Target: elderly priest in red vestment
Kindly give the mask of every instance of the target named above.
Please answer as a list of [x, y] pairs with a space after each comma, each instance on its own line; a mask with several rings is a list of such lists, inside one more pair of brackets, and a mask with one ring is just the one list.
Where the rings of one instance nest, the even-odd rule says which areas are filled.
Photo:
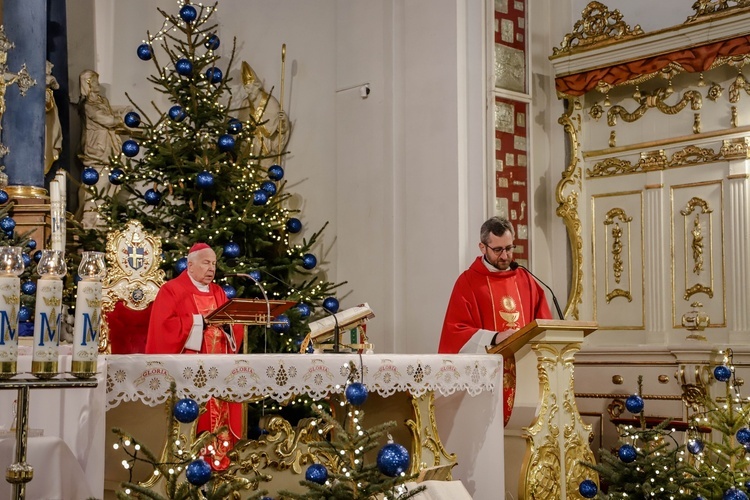
[[[514, 234], [512, 225], [506, 218], [492, 217], [481, 226], [479, 246], [482, 256], [478, 257], [470, 267], [460, 275], [454, 286], [446, 312], [438, 352], [443, 353], [485, 353], [487, 345], [495, 345], [533, 320], [552, 318], [543, 290], [533, 277], [522, 268], [510, 269], [513, 260]], [[512, 356], [504, 360], [503, 385], [504, 417], [506, 426], [512, 410], [515, 397], [515, 360]]]
[[[228, 301], [223, 288], [213, 283], [216, 267], [216, 253], [207, 243], [196, 243], [189, 251], [187, 258], [187, 270], [161, 287], [153, 304], [146, 345], [146, 354], [236, 354], [243, 340], [243, 329], [241, 325], [228, 326], [206, 325], [203, 318]], [[197, 434], [205, 431], [216, 432], [223, 426], [228, 429], [219, 436], [214, 453], [209, 462], [215, 469], [225, 469], [229, 462], [226, 454], [242, 436], [242, 405], [238, 403], [228, 403], [212, 398], [208, 403], [205, 412], [200, 416], [197, 427]]]

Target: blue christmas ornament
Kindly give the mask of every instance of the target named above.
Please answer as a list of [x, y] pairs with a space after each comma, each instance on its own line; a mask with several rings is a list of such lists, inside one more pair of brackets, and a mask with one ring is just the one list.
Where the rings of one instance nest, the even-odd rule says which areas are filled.
[[644, 404], [643, 400], [639, 395], [635, 394], [630, 396], [626, 400], [625, 405], [627, 410], [633, 414], [637, 414], [641, 412], [644, 408]]
[[696, 455], [702, 452], [704, 448], [704, 442], [700, 439], [689, 439], [687, 443], [687, 448], [690, 453]]
[[196, 186], [202, 189], [207, 189], [213, 187], [214, 183], [214, 175], [205, 170], [201, 172], [196, 176]]
[[37, 250], [33, 255], [33, 260], [38, 263], [40, 260], [42, 256], [42, 252], [41, 250]]
[[197, 18], [197, 10], [191, 5], [187, 4], [182, 6], [179, 12], [180, 17], [186, 22], [189, 23], [193, 21]]
[[253, 279], [258, 282], [261, 280], [261, 273], [260, 271], [256, 269], [257, 270], [252, 270], [248, 273], [251, 277]]
[[31, 318], [31, 313], [30, 309], [26, 306], [21, 306], [18, 311], [18, 320], [21, 322], [25, 322], [30, 320]]
[[108, 178], [110, 183], [114, 185], [121, 185], [124, 181], [125, 172], [120, 168], [115, 168], [111, 170]]
[[199, 406], [197, 402], [190, 398], [179, 399], [174, 405], [172, 413], [175, 419], [182, 423], [189, 423], [194, 421], [199, 415]]
[[224, 284], [223, 286], [222, 284], [222, 289], [224, 290], [225, 294], [228, 299], [232, 299], [236, 297], [237, 293], [236, 289], [232, 286], [228, 284]]
[[631, 463], [636, 460], [637, 454], [636, 450], [633, 446], [628, 444], [624, 444], [619, 448], [618, 452], [618, 456], [622, 462], [627, 463]]
[[175, 68], [178, 74], [184, 76], [191, 76], [193, 69], [193, 65], [189, 60], [185, 58], [180, 58], [175, 63]]
[[151, 46], [148, 44], [144, 43], [139, 45], [137, 49], [137, 55], [139, 59], [146, 61], [150, 60], [153, 56]]
[[743, 491], [733, 487], [725, 491], [723, 496], [723, 500], [748, 500], [748, 497]]
[[302, 267], [305, 269], [310, 270], [314, 268], [317, 264], [317, 259], [313, 254], [307, 253], [302, 256]]
[[205, 40], [204, 45], [207, 49], [211, 50], [215, 50], [219, 48], [220, 44], [220, 39], [217, 35], [213, 34], [212, 34]]
[[253, 192], [253, 205], [258, 206], [265, 205], [268, 201], [269, 196], [267, 192], [261, 189], [259, 189]]
[[180, 122], [184, 120], [187, 115], [184, 110], [180, 105], [174, 105], [169, 109], [168, 114], [171, 119], [176, 122]]
[[25, 281], [21, 286], [21, 292], [27, 295], [34, 295], [36, 291], [37, 287], [35, 282], [31, 281]]
[[305, 479], [308, 481], [323, 485], [325, 484], [328, 478], [328, 472], [325, 466], [321, 464], [311, 464], [307, 469], [305, 475]]
[[347, 386], [345, 390], [345, 394], [347, 401], [351, 404], [355, 406], [360, 406], [367, 400], [368, 392], [364, 384], [357, 382], [353, 382]]
[[212, 68], [207, 69], [205, 74], [207, 79], [214, 84], [221, 82], [223, 75], [222, 71], [218, 68], [214, 67], [210, 67]]
[[744, 445], [750, 443], [750, 431], [747, 427], [743, 427], [737, 431], [736, 436], [737, 440], [739, 443]]
[[156, 190], [152, 189], [148, 189], [144, 194], [144, 199], [148, 205], [156, 206], [160, 202], [161, 198], [161, 194]]
[[286, 224], [287, 230], [291, 233], [296, 233], [300, 232], [302, 228], [302, 224], [300, 220], [296, 218], [289, 218]]
[[34, 249], [37, 247], [37, 243], [36, 240], [32, 239], [30, 239], [27, 244], [26, 246], [29, 248], [33, 250]]
[[288, 316], [284, 315], [285, 314], [281, 314], [275, 317], [271, 326], [272, 330], [277, 333], [285, 333], [289, 331], [291, 325]]
[[334, 297], [327, 297], [323, 302], [323, 308], [327, 311], [334, 314], [338, 311], [340, 305], [338, 300]]
[[141, 122], [141, 116], [136, 112], [132, 111], [127, 113], [124, 117], [124, 121], [125, 125], [131, 128], [134, 128], [139, 126]]
[[186, 270], [187, 268], [187, 259], [186, 257], [182, 257], [176, 261], [174, 267], [176, 272], [179, 274]]
[[243, 127], [242, 122], [235, 118], [233, 118], [228, 122], [228, 126], [227, 129], [228, 133], [235, 135], [241, 132]]
[[395, 477], [400, 475], [408, 470], [410, 459], [409, 453], [406, 448], [399, 444], [391, 442], [385, 445], [378, 453], [376, 462], [379, 470], [385, 475], [391, 477]]
[[8, 216], [7, 216], [0, 219], [0, 228], [1, 229], [6, 232], [13, 231], [16, 226], [16, 223], [14, 219]]
[[210, 480], [212, 473], [210, 465], [202, 459], [198, 458], [189, 464], [186, 469], [186, 479], [192, 484], [196, 486], [201, 486]]
[[276, 184], [274, 182], [270, 181], [265, 181], [261, 183], [261, 190], [265, 191], [268, 195], [268, 196], [272, 196], [276, 194], [277, 190]]
[[585, 498], [594, 498], [598, 492], [598, 488], [595, 482], [589, 479], [586, 479], [579, 484], [579, 493]]
[[121, 149], [122, 149], [123, 154], [128, 157], [131, 158], [135, 156], [139, 153], [140, 148], [139, 143], [132, 139], [123, 142]]
[[731, 376], [731, 372], [730, 368], [725, 365], [719, 365], [714, 368], [714, 376], [717, 381], [721, 382], [725, 382], [729, 380]]
[[[23, 253], [22, 255], [22, 259], [25, 267], [26, 267], [30, 266], [31, 262], [31, 258], [30, 257], [27, 253]], [[12, 237], [12, 234], [9, 236]]]
[[308, 304], [304, 303], [300, 303], [298, 304], [297, 304], [296, 308], [299, 313], [301, 318], [306, 318], [310, 316], [311, 312], [311, 308]]
[[217, 143], [220, 151], [225, 152], [232, 151], [235, 146], [235, 140], [233, 136], [229, 134], [223, 134], [218, 138]]
[[268, 177], [274, 181], [278, 181], [282, 179], [284, 175], [284, 171], [283, 167], [275, 164], [268, 168]]
[[239, 244], [235, 242], [230, 242], [225, 244], [223, 250], [223, 255], [228, 258], [236, 258], [240, 256], [241, 250]]
[[95, 168], [88, 167], [83, 170], [81, 179], [83, 183], [89, 186], [94, 185], [98, 182], [99, 178], [99, 174]]
[[9, 201], [9, 197], [8, 193], [4, 190], [0, 190], [0, 204], [4, 204], [8, 202]]

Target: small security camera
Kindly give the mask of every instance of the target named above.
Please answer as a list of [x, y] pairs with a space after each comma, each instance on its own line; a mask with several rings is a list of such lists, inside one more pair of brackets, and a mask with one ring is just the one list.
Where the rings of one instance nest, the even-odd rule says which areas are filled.
[[360, 87], [360, 95], [363, 99], [368, 97], [371, 91], [369, 84], [365, 84]]

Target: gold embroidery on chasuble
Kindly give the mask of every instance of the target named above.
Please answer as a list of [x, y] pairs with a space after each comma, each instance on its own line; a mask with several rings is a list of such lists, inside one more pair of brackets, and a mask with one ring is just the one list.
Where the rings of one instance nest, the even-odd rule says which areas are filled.
[[[204, 331], [204, 345], [206, 353], [227, 353], [226, 342], [222, 330], [214, 325], [209, 325]], [[199, 314], [206, 316], [217, 308], [215, 297], [211, 295], [192, 295]]]
[[526, 324], [523, 314], [523, 310], [517, 306], [523, 302], [515, 279], [501, 279], [503, 280], [491, 279], [488, 276], [487, 281], [492, 305], [494, 324], [494, 330], [499, 331], [515, 330]]

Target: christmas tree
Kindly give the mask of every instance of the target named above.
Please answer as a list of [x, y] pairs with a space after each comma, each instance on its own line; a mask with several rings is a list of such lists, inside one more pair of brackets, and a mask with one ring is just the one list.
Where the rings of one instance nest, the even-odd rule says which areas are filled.
[[626, 401], [627, 410], [639, 415], [640, 427], [621, 427], [619, 448], [614, 454], [605, 449], [600, 451], [601, 460], [600, 464], [584, 464], [599, 473], [605, 492], [599, 492], [595, 481], [588, 479], [579, 484], [579, 492], [586, 498], [625, 499], [662, 498], [680, 500], [716, 499], [733, 500], [747, 500], [750, 487], [750, 399], [741, 397], [732, 359], [731, 348], [723, 353], [723, 364], [716, 366], [713, 371], [715, 380], [724, 383], [724, 394], [719, 403], [706, 389], [690, 406], [691, 412], [684, 441], [677, 438], [668, 420], [650, 429], [646, 424], [643, 400], [640, 396], [641, 379], [639, 377], [639, 394], [632, 395]]
[[[153, 118], [127, 95], [134, 110], [124, 115], [124, 124], [132, 131], [132, 137], [122, 143], [122, 154], [112, 157], [106, 174], [110, 184], [104, 188], [96, 188], [100, 173], [92, 167], [83, 170], [82, 179], [98, 214], [94, 228], [77, 227], [76, 232], [83, 248], [103, 251], [104, 233], [120, 228], [130, 219], [138, 219], [146, 230], [162, 238], [163, 268], [169, 278], [185, 270], [187, 250], [194, 242], [206, 242], [217, 251], [217, 280], [229, 297], [247, 297], [276, 299], [296, 302], [296, 306], [274, 319], [272, 335], [259, 328], [251, 329], [246, 341], [247, 352], [295, 352], [304, 338], [311, 314], [338, 285], [324, 280], [318, 267], [319, 260], [312, 252], [325, 226], [305, 239], [295, 235], [303, 229], [301, 220], [287, 207], [283, 164], [289, 132], [288, 119], [281, 108], [269, 118], [265, 110], [278, 100], [258, 87], [258, 77], [247, 64], [243, 64], [243, 79], [248, 96], [238, 104], [232, 93], [229, 76], [235, 56], [234, 42], [226, 67], [217, 51], [221, 43], [212, 20], [216, 7], [183, 3], [175, 15], [158, 9], [164, 18], [162, 27], [137, 48], [137, 58], [154, 63], [155, 73], [147, 79], [171, 101], [166, 111], [152, 103], [158, 114]], [[231, 276], [239, 273], [253, 277]], [[271, 132], [270, 121], [277, 125]]]
[[[352, 380], [357, 372], [355, 367], [350, 366], [352, 376], [345, 390], [345, 399], [337, 405], [332, 405], [330, 413], [323, 405], [316, 406], [322, 440], [309, 444], [315, 455], [325, 457], [326, 465], [318, 463], [310, 465], [306, 471], [305, 480], [300, 482], [308, 491], [300, 494], [287, 491], [280, 492], [281, 498], [299, 500], [313, 499], [342, 500], [361, 500], [377, 498], [388, 500], [405, 500], [423, 491], [423, 487], [408, 489], [405, 483], [416, 478], [407, 474], [410, 462], [409, 452], [401, 445], [393, 442], [389, 435], [386, 445], [380, 445], [389, 430], [397, 424], [392, 421], [364, 429], [364, 413], [359, 407], [366, 401], [368, 393], [363, 383]], [[368, 455], [378, 449], [376, 461], [370, 461]], [[331, 435], [327, 439], [323, 429], [331, 429]]]

